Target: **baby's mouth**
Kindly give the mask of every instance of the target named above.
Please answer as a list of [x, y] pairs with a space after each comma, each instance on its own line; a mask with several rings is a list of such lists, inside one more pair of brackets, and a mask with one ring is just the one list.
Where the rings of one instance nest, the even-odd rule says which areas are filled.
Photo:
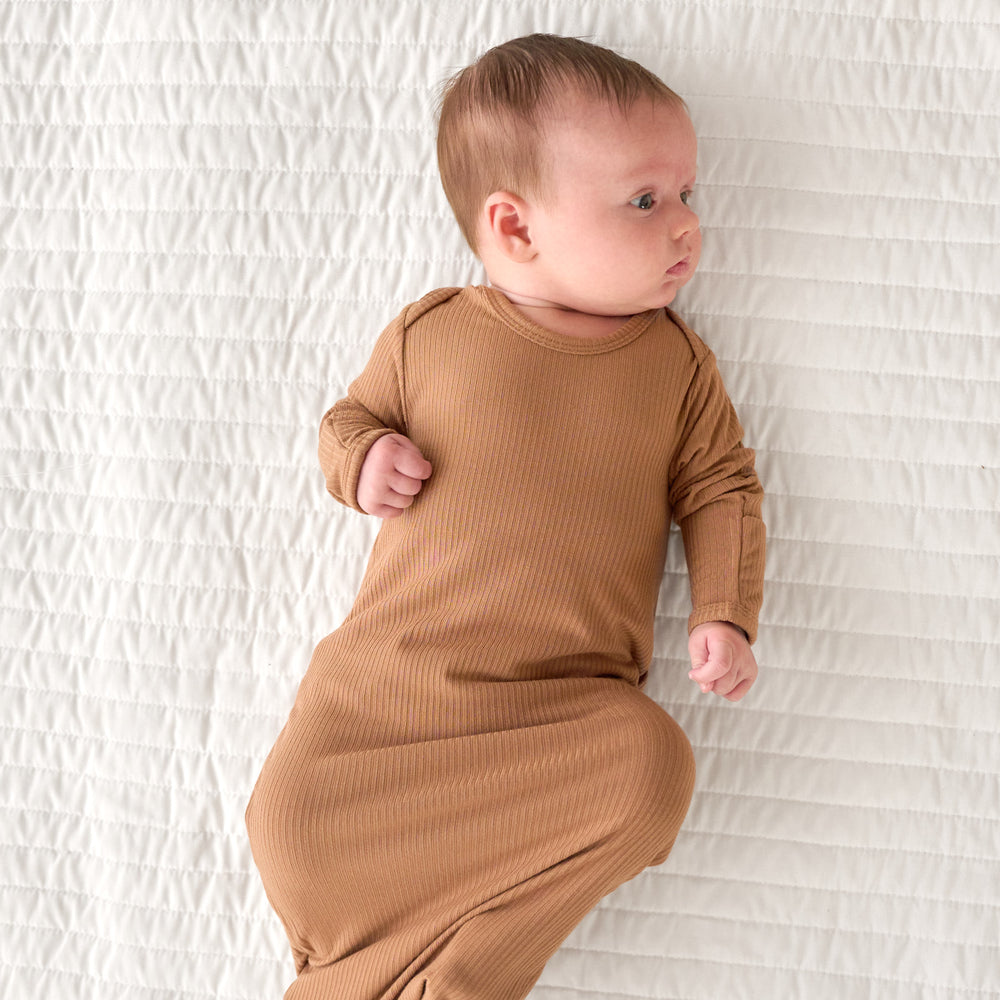
[[678, 277], [684, 274], [688, 271], [690, 264], [690, 255], [689, 255], [668, 269], [666, 273], [674, 277]]

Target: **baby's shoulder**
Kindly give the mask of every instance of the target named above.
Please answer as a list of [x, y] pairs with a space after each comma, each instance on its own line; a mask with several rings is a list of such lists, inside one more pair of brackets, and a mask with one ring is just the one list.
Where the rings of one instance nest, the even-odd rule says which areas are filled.
[[443, 287], [427, 293], [418, 300], [406, 306], [403, 310], [400, 317], [401, 323], [404, 329], [409, 327], [418, 320], [434, 309], [458, 295], [463, 289], [459, 287]]
[[711, 352], [707, 345], [701, 339], [684, 321], [679, 315], [669, 308], [665, 308], [664, 312], [668, 331], [677, 346], [681, 349], [690, 352], [691, 358], [695, 365], [699, 366], [710, 356]]

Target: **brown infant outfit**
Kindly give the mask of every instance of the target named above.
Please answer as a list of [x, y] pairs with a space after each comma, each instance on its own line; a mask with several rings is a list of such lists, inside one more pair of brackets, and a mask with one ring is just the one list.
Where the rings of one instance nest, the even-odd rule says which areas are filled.
[[693, 751], [677, 723], [641, 691], [652, 653], [653, 625], [671, 518], [681, 525], [694, 608], [688, 625], [729, 620], [755, 639], [765, 559], [760, 486], [712, 354], [671, 310], [636, 314], [610, 336], [594, 339], [563, 336], [530, 322], [494, 287], [441, 288], [409, 306], [384, 331], [364, 372], [321, 422], [320, 456], [330, 493], [352, 507], [363, 458], [377, 437], [394, 431], [411, 437], [434, 471], [410, 509], [381, 526], [356, 603], [341, 626], [317, 646], [289, 718], [259, 777], [246, 815], [251, 844], [268, 896], [288, 932], [299, 972], [286, 1000], [516, 1000], [528, 994], [550, 955], [601, 896], [668, 855], [686, 813], [694, 782]]

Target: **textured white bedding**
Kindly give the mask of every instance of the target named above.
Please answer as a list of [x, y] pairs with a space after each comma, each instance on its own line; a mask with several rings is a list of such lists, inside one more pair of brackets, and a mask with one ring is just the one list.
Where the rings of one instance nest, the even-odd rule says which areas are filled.
[[688, 99], [701, 139], [700, 211], [706, 238], [701, 272], [676, 305], [717, 353], [768, 491], [769, 559], [757, 689], [738, 707], [701, 697], [683, 669], [686, 584], [679, 540], [668, 559], [650, 690], [682, 723], [696, 747], [700, 782], [688, 821], [669, 862], [622, 888], [587, 919], [543, 973], [534, 1000], [812, 1000], [1000, 997], [1000, 8], [990, 0], [608, 0], [500, 0], [489, 5], [436, 0], [0, 2], [0, 319], [3, 422], [0, 437], [0, 997], [74, 1000], [279, 997], [294, 970], [253, 868], [241, 819], [253, 779], [286, 714], [313, 646], [349, 609], [375, 526], [326, 498], [314, 456], [317, 421], [365, 360], [375, 336], [401, 305], [435, 286], [481, 280], [440, 194], [432, 153], [434, 84], [494, 42], [537, 29], [584, 35], [645, 62]]

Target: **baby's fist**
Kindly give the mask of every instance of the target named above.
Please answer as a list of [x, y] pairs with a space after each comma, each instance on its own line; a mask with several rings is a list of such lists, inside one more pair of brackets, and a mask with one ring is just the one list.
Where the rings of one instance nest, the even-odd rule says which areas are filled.
[[357, 486], [357, 503], [366, 513], [385, 519], [397, 517], [412, 504], [432, 470], [415, 444], [402, 434], [388, 434], [378, 438], [370, 448], [363, 462]]
[[692, 665], [689, 677], [696, 682], [704, 693], [713, 692], [731, 701], [738, 701], [747, 693], [757, 677], [758, 667], [749, 643], [742, 630], [727, 622], [710, 622], [696, 626], [689, 636], [689, 653]]

